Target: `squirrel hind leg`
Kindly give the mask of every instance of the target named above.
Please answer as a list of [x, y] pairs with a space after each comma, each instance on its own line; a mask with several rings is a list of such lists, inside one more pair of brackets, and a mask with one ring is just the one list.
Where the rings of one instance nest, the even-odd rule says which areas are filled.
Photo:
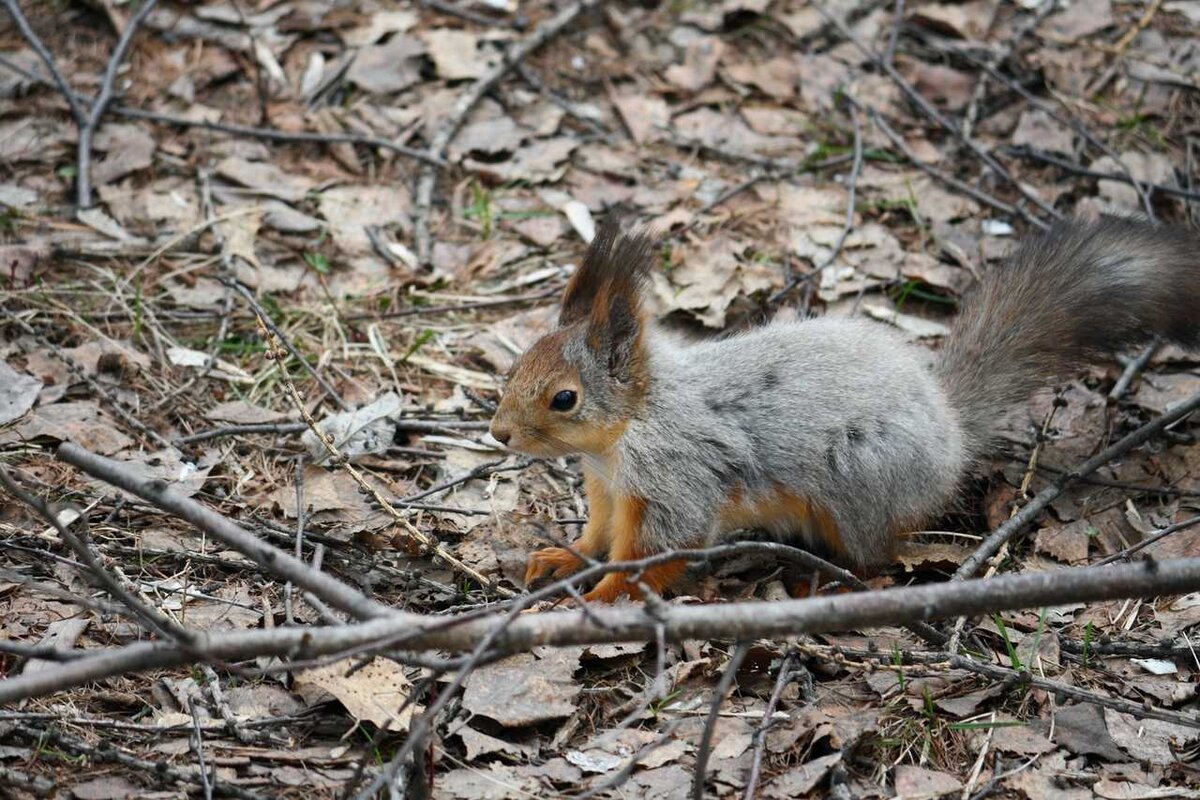
[[686, 570], [686, 561], [681, 558], [647, 567], [634, 582], [628, 574], [619, 572], [609, 573], [590, 591], [583, 595], [584, 601], [611, 603], [624, 596], [634, 600], [642, 600], [642, 592], [639, 584], [644, 584], [655, 593], [660, 593], [683, 575]]

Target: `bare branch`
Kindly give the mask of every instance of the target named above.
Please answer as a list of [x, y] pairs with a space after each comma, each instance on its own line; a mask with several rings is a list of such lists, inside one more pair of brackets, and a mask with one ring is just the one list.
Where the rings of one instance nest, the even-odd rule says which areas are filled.
[[1186, 417], [1200, 407], [1200, 393], [1197, 393], [1165, 414], [1143, 425], [1069, 472], [1063, 474], [1039, 493], [1016, 514], [989, 534], [970, 557], [966, 559], [953, 576], [953, 580], [959, 581], [970, 577], [1008, 541], [1028, 524], [1046, 507], [1076, 480], [1090, 474], [1109, 462], [1153, 437], [1170, 425]]

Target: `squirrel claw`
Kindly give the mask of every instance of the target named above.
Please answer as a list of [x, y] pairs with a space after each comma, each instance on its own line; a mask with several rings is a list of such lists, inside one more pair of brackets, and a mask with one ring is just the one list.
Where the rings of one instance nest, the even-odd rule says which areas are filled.
[[525, 576], [525, 583], [528, 588], [549, 573], [551, 580], [560, 580], [578, 570], [583, 565], [578, 557], [565, 548], [552, 547], [542, 549], [534, 552], [530, 555]]

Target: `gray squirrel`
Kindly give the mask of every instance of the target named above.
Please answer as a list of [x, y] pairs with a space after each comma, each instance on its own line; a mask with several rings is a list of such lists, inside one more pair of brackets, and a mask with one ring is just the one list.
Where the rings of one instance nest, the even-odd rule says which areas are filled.
[[[557, 328], [536, 342], [513, 366], [490, 430], [495, 439], [518, 451], [544, 457], [580, 454], [590, 516], [574, 549], [589, 557], [625, 562], [670, 550], [704, 546], [726, 531], [754, 527], [815, 546], [852, 568], [874, 570], [891, 559], [899, 534], [918, 528], [945, 508], [974, 462], [988, 450], [1000, 418], [1046, 382], [1100, 353], [1161, 337], [1185, 346], [1200, 346], [1200, 235], [1188, 229], [1106, 217], [1097, 222], [1067, 221], [1025, 241], [1005, 264], [989, 271], [965, 303], [932, 369], [926, 354], [880, 323], [841, 317], [771, 323], [744, 333], [702, 342], [684, 342], [655, 325], [640, 297], [658, 253], [658, 241], [646, 232], [627, 232], [613, 219], [602, 225], [565, 290]], [[583, 565], [569, 549], [552, 547], [531, 554], [525, 582], [568, 576]], [[610, 603], [621, 596], [640, 597], [637, 585], [624, 573], [609, 573], [583, 598]], [[639, 579], [657, 593], [683, 576], [685, 563], [675, 559], [643, 570]]]

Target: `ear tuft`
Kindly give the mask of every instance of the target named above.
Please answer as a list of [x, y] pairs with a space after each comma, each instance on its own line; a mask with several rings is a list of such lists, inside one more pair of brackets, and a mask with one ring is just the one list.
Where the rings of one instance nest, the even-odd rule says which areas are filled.
[[[655, 260], [659, 243], [657, 237], [643, 230], [623, 231], [625, 220], [610, 214], [601, 225], [587, 252], [581, 265], [569, 281], [564, 294], [559, 321], [560, 326], [571, 325], [607, 311], [608, 304], [618, 299], [636, 315], [640, 308], [640, 291]], [[601, 302], [606, 308], [594, 308]]]

